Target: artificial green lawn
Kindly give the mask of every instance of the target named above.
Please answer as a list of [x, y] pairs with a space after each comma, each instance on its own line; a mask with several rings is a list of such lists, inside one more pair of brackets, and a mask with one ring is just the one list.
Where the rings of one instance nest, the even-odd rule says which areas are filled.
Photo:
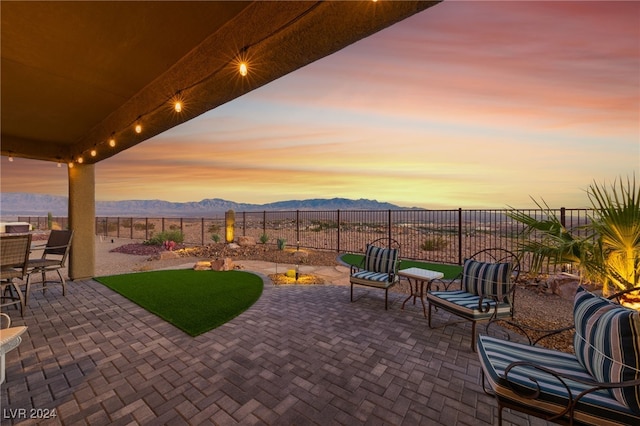
[[222, 325], [246, 310], [256, 302], [262, 293], [263, 281], [259, 276], [247, 272], [237, 271], [197, 271], [189, 269], [183, 269], [126, 274], [100, 277], [96, 280], [144, 308], [176, 326], [190, 335], [195, 336]]
[[[401, 259], [400, 266], [400, 270], [415, 267], [437, 271], [444, 273], [444, 279], [454, 279], [461, 273], [462, 267], [458, 265], [442, 264], [417, 261]], [[345, 254], [341, 256], [342, 261], [350, 265], [360, 265], [364, 256], [357, 254]]]

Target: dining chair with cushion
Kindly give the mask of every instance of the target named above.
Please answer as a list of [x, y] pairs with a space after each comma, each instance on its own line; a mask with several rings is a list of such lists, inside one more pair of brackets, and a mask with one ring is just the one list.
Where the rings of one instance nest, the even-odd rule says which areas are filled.
[[[43, 294], [47, 288], [47, 284], [54, 283], [60, 283], [62, 286], [63, 296], [66, 295], [66, 282], [61, 271], [65, 266], [73, 236], [73, 230], [52, 230], [45, 246], [34, 246], [34, 249], [43, 248], [43, 252], [41, 258], [29, 259], [27, 266], [27, 279], [25, 299], [25, 304], [28, 303], [29, 295], [33, 284], [31, 278], [33, 274], [41, 274], [42, 280], [38, 284], [42, 286]], [[56, 271], [61, 281], [47, 281], [46, 273]]]
[[18, 279], [23, 281], [27, 273], [27, 264], [30, 250], [31, 240], [31, 234], [23, 234], [19, 235], [9, 235], [0, 237], [0, 308], [7, 306], [19, 306], [22, 317], [23, 315], [26, 302], [19, 286], [15, 280]]

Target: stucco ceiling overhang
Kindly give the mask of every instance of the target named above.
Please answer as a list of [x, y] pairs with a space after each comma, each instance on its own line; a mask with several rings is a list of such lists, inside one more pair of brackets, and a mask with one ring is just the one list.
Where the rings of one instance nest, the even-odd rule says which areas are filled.
[[[1, 155], [60, 162], [72, 161], [81, 155], [87, 164], [103, 160], [332, 53], [431, 6], [438, 1], [242, 2], [238, 1], [78, 2], [60, 2], [2, 1], [1, 9]], [[248, 58], [250, 70], [246, 78], [239, 75], [236, 62], [240, 56]], [[178, 114], [170, 102], [177, 94], [184, 100], [185, 108]], [[134, 124], [139, 121], [143, 129], [139, 135], [134, 130]], [[117, 140], [114, 148], [107, 145], [110, 138]], [[98, 152], [94, 158], [89, 153], [93, 148]]]

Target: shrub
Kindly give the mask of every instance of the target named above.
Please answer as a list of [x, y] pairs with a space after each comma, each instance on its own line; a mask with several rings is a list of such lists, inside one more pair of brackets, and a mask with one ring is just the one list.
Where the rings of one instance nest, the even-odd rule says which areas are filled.
[[184, 240], [184, 236], [182, 232], [178, 230], [172, 230], [168, 231], [164, 231], [152, 236], [149, 240], [143, 242], [148, 245], [162, 245], [166, 241], [173, 241], [178, 244], [182, 243]]
[[220, 236], [217, 234], [213, 234], [212, 233], [211, 238], [215, 243], [218, 243], [220, 240]]
[[286, 239], [282, 238], [278, 238], [280, 239], [277, 239], [277, 245], [279, 250], [284, 250], [286, 246]]
[[421, 243], [420, 248], [425, 251], [436, 251], [445, 249], [447, 247], [448, 243], [444, 237], [440, 236], [436, 236], [434, 237], [430, 237], [426, 238], [422, 245]]
[[260, 236], [260, 241], [262, 244], [266, 244], [269, 239], [268, 235], [265, 233]]

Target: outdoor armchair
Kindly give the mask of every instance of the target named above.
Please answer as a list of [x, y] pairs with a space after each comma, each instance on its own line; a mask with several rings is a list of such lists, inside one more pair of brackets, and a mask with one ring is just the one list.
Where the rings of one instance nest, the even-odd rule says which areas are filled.
[[[40, 272], [42, 278], [41, 282], [43, 293], [46, 291], [48, 283], [61, 283], [64, 296], [66, 293], [66, 282], [61, 271], [64, 268], [71, 244], [73, 234], [73, 230], [52, 230], [45, 246], [34, 246], [34, 249], [43, 248], [43, 252], [41, 258], [29, 259], [27, 266], [27, 279], [25, 299], [27, 305], [32, 283], [31, 276]], [[47, 281], [46, 276], [47, 272], [51, 272], [56, 271], [61, 281]]]
[[433, 308], [440, 309], [472, 322], [471, 349], [476, 351], [476, 323], [481, 322], [488, 322], [491, 318], [513, 317], [516, 285], [515, 284], [520, 271], [520, 264], [516, 255], [508, 250], [493, 248], [480, 251], [464, 261], [462, 273], [442, 290], [427, 291], [428, 311], [428, 325], [432, 327]]
[[20, 288], [15, 281], [17, 279], [23, 280], [27, 273], [27, 262], [30, 250], [31, 240], [31, 234], [23, 234], [19, 235], [0, 236], [0, 308], [15, 305], [19, 306], [22, 317], [26, 303], [24, 297]]
[[354, 299], [353, 293], [354, 289], [354, 285], [358, 285], [382, 289], [385, 291], [385, 310], [388, 309], [388, 292], [390, 288], [399, 282], [398, 269], [400, 261], [399, 257], [400, 253], [400, 248], [399, 243], [395, 240], [386, 238], [382, 238], [374, 241], [367, 245], [364, 257], [360, 265], [351, 267], [350, 275], [351, 299], [352, 303]]
[[[505, 322], [518, 329], [527, 337], [528, 343], [511, 342], [508, 332], [505, 339], [481, 334], [478, 343], [478, 355], [482, 370], [482, 384], [486, 393], [495, 397], [498, 404], [498, 424], [502, 423], [502, 411], [505, 407], [561, 424], [623, 425], [640, 425], [640, 312], [620, 305], [613, 300], [622, 294], [633, 291], [640, 291], [640, 287], [605, 298], [579, 287], [574, 298], [574, 323], [570, 326], [552, 330], [539, 330], [505, 320], [491, 321], [491, 331], [493, 335], [493, 325]], [[567, 353], [536, 345], [541, 341], [562, 332], [573, 332], [575, 353]]]

